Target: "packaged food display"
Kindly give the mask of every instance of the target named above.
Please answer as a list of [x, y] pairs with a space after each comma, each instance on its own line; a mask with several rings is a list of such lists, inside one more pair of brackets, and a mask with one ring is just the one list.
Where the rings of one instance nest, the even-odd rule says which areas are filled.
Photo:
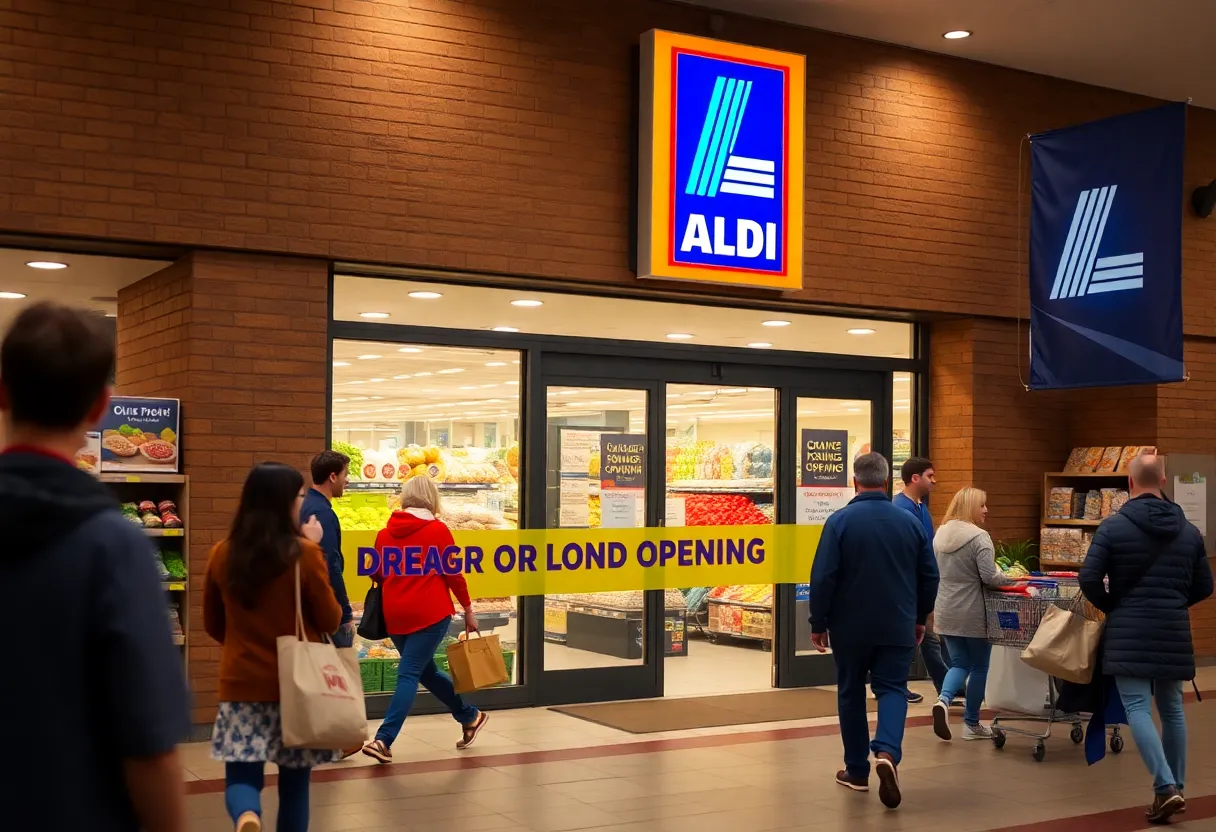
[[1087, 448], [1085, 459], [1081, 469], [1081, 473], [1094, 473], [1101, 462], [1106, 449], [1102, 447]]
[[[685, 500], [685, 525], [690, 526], [712, 526], [765, 525], [772, 522], [769, 516], [759, 509], [749, 496], [741, 494], [688, 494], [683, 496]], [[679, 493], [673, 489], [672, 494]]]
[[1133, 460], [1138, 456], [1142, 454], [1155, 452], [1156, 448], [1152, 446], [1129, 446], [1124, 448], [1116, 470], [1120, 474], [1128, 471]]
[[1070, 519], [1072, 515], [1074, 489], [1070, 487], [1052, 487], [1049, 493], [1047, 514], [1050, 519]]
[[1084, 465], [1089, 448], [1079, 447], [1072, 450], [1064, 467], [1063, 471], [1066, 473], [1080, 473]]
[[1088, 544], [1092, 537], [1076, 528], [1056, 528], [1048, 527], [1041, 530], [1040, 553], [1041, 560], [1046, 563], [1079, 563], [1083, 561], [1088, 549]]
[[1090, 521], [1099, 520], [1102, 516], [1102, 498], [1101, 491], [1089, 491], [1086, 496], [1084, 515], [1083, 519]]
[[1119, 463], [1123, 451], [1123, 447], [1107, 447], [1104, 451], [1101, 460], [1096, 468], [1096, 473], [1111, 473], [1115, 472]]

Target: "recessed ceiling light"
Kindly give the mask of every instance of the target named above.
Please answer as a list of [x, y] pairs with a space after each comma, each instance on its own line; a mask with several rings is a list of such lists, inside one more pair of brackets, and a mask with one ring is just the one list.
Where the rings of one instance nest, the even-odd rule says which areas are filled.
[[943, 34], [943, 38], [950, 40], [958, 40], [967, 38], [971, 36], [972, 32], [967, 30], [953, 30]]
[[393, 376], [393, 380], [406, 380], [412, 377], [408, 374], [401, 374]]
[[512, 306], [528, 308], [533, 308], [543, 306], [543, 302], [535, 299], [519, 299], [511, 301]]
[[31, 268], [46, 270], [60, 270], [68, 267], [66, 263], [54, 261], [30, 261], [24, 264]]
[[769, 342], [753, 342], [746, 345], [750, 348], [759, 349], [771, 348], [773, 345]]
[[371, 400], [381, 400], [384, 398], [381, 396], [372, 396], [368, 398]]
[[896, 375], [893, 380], [896, 383], [907, 383], [911, 380], [909, 377], [905, 376]]
[[876, 330], [869, 328], [854, 328], [846, 330], [849, 335], [862, 336], [874, 334]]
[[348, 382], [348, 384], [353, 385], [360, 385], [365, 383], [365, 381], [363, 380], [353, 380]]
[[437, 374], [456, 374], [464, 372], [464, 368], [446, 368], [448, 369], [439, 370]]
[[504, 382], [504, 385], [510, 386], [514, 385], [518, 385], [520, 383], [516, 380], [509, 380], [511, 381]]
[[390, 317], [390, 314], [385, 312], [360, 312], [360, 317], [367, 319], [386, 319]]
[[414, 373], [415, 377], [429, 377], [434, 374], [430, 372], [420, 372], [415, 374]]
[[117, 317], [117, 313], [107, 313], [106, 312], [105, 317], [110, 318], [115, 318]]
[[374, 360], [379, 359], [382, 357], [376, 354], [364, 354], [357, 357], [360, 360]]
[[442, 297], [442, 294], [434, 291], [414, 291], [407, 294], [411, 298], [429, 300], [438, 299]]
[[368, 379], [369, 383], [382, 383], [387, 380], [384, 378], [372, 378]]
[[498, 327], [494, 327], [492, 331], [496, 332], [505, 333], [518, 333], [520, 329], [516, 328], [507, 326], [500, 326]]
[[854, 413], [862, 412], [862, 408], [858, 408], [852, 407], [854, 408], [846, 408], [847, 412]]
[[12, 300], [23, 299], [27, 297], [24, 293], [10, 292], [0, 292], [0, 299], [10, 299]]
[[497, 361], [490, 362], [486, 362], [485, 367], [500, 367], [507, 366], [507, 362]]
[[467, 385], [463, 386], [460, 386], [458, 389], [466, 391], [479, 389], [477, 385]]
[[696, 337], [692, 334], [688, 333], [669, 333], [665, 336], [671, 340], [690, 340]]
[[351, 366], [349, 362], [341, 361], [334, 361], [333, 364], [334, 367], [346, 367]]
[[787, 320], [768, 320], [761, 323], [766, 327], [772, 327], [776, 328], [789, 326], [791, 322]]

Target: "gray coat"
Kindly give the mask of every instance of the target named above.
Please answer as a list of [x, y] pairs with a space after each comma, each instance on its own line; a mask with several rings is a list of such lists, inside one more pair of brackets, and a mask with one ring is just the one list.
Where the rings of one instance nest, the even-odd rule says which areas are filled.
[[978, 526], [959, 520], [952, 520], [941, 527], [934, 537], [934, 547], [940, 574], [940, 581], [935, 610], [935, 628], [938, 635], [974, 638], [986, 638], [986, 622], [984, 596], [984, 585], [996, 587], [1012, 583], [996, 565], [993, 543], [988, 533]]

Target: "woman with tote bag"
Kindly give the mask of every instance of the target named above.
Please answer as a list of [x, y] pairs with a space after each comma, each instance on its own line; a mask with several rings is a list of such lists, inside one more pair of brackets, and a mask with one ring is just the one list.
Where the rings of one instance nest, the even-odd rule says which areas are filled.
[[279, 766], [278, 832], [305, 832], [309, 822], [309, 787], [311, 767], [341, 758], [341, 751], [286, 748], [282, 737], [277, 639], [297, 632], [297, 616], [302, 619], [304, 639], [317, 643], [340, 626], [342, 613], [330, 586], [325, 559], [318, 545], [322, 527], [312, 518], [302, 530], [297, 522], [304, 493], [304, 478], [292, 467], [275, 463], [258, 464], [247, 476], [230, 534], [211, 551], [204, 586], [204, 624], [206, 632], [221, 645], [218, 713], [213, 732], [212, 757], [225, 762], [226, 780], [225, 802], [237, 832], [258, 832], [262, 829], [260, 796], [266, 762]]

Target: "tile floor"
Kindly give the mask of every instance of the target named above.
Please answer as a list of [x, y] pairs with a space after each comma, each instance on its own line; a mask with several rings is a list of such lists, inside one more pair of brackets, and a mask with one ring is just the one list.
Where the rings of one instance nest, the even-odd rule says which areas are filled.
[[[926, 707], [911, 708], [901, 775], [906, 800], [898, 813], [884, 812], [875, 795], [853, 794], [831, 782], [841, 754], [833, 719], [809, 720], [634, 736], [542, 709], [496, 712], [473, 749], [456, 752], [457, 727], [445, 716], [411, 718], [394, 748], [395, 764], [381, 767], [361, 756], [316, 771], [312, 790], [313, 832], [416, 830], [435, 832], [605, 830], [661, 832], [759, 832], [773, 830], [972, 830], [1023, 828], [1059, 832], [1137, 830], [1145, 828], [1139, 806], [1148, 800], [1148, 780], [1129, 736], [1126, 752], [1087, 768], [1082, 752], [1062, 733], [1050, 741], [1044, 763], [1031, 760], [1031, 741], [1013, 736], [1001, 753], [987, 743], [940, 743], [927, 726]], [[1216, 748], [1206, 739], [1216, 735], [1216, 714], [1209, 705], [1188, 704], [1191, 740], [1188, 819], [1177, 828], [1216, 831]], [[209, 759], [206, 743], [185, 747], [192, 832], [231, 830], [223, 805], [222, 765]], [[1202, 670], [1200, 688], [1216, 691], [1216, 669]], [[275, 795], [270, 787], [264, 796], [269, 815], [274, 816]]]

